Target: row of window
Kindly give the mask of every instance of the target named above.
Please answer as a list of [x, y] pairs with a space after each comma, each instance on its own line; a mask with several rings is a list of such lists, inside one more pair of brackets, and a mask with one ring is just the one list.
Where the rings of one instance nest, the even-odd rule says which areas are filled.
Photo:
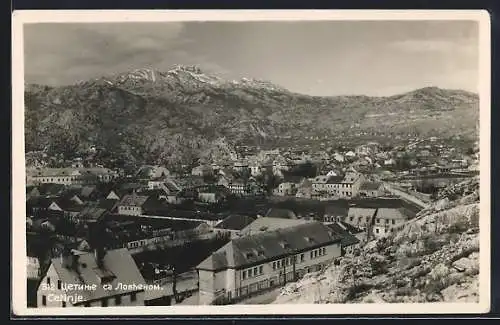
[[[358, 223], [361, 223], [363, 221], [363, 217], [358, 217]], [[351, 223], [352, 222], [354, 221], [354, 217], [351, 216], [349, 219]], [[367, 217], [365, 218], [367, 223], [369, 222], [371, 217]]]
[[375, 231], [377, 234], [381, 232], [384, 233], [388, 232], [393, 233], [398, 229], [394, 228], [386, 229], [384, 228], [376, 228]]
[[[274, 276], [268, 279], [266, 279], [238, 288], [236, 288], [234, 292], [228, 291], [226, 293], [226, 298], [230, 300], [233, 298], [242, 297], [246, 296], [253, 293], [272, 287], [283, 284], [287, 281], [294, 281], [294, 272], [290, 271], [285, 274], [282, 272], [280, 272], [279, 276]], [[323, 265], [317, 264], [300, 270], [296, 270], [295, 273], [299, 278], [303, 276], [307, 273], [323, 270]]]
[[324, 247], [313, 250], [313, 251], [310, 252], [310, 257], [311, 259], [326, 255], [326, 248]]
[[41, 178], [40, 181], [43, 182], [49, 182], [60, 181], [58, 182], [64, 181], [62, 182], [67, 181], [65, 182], [73, 181], [77, 178], [75, 177], [71, 177], [61, 178], [58, 177], [54, 178]]
[[[121, 305], [122, 301], [122, 296], [116, 296], [114, 297], [115, 305]], [[103, 307], [107, 307], [108, 305], [108, 299], [106, 298], [101, 300], [101, 306]], [[45, 306], [47, 305], [47, 298], [44, 294], [42, 297], [42, 305]], [[132, 293], [131, 296], [131, 302], [135, 302], [137, 299], [136, 293]], [[84, 304], [84, 307], [90, 307], [90, 303], [88, 302]], [[66, 307], [66, 302], [64, 301], [62, 301], [62, 307]]]
[[[282, 259], [273, 262], [272, 265], [273, 270], [280, 269], [284, 267], [292, 265], [292, 263], [296, 263], [297, 261], [297, 256], [291, 256], [293, 257], [289, 257]], [[304, 254], [300, 254], [300, 262], [302, 262], [306, 259], [305, 258]]]
[[[391, 224], [395, 225], [396, 223], [394, 219], [391, 220], [385, 219], [384, 219], [385, 220], [385, 224], [393, 223]], [[383, 221], [382, 220], [381, 218], [377, 218], [376, 221], [377, 224], [379, 224]]]
[[263, 274], [263, 265], [260, 266], [251, 268], [242, 271], [242, 279], [245, 280], [245, 279], [255, 277]]
[[140, 207], [130, 206], [121, 206], [119, 207], [123, 210], [132, 210], [136, 211], [140, 210]]

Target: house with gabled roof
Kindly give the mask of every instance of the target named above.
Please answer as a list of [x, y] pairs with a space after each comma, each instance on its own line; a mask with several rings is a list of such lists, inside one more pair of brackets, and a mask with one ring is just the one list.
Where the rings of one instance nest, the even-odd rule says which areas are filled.
[[375, 217], [373, 229], [373, 235], [376, 237], [382, 237], [390, 235], [401, 228], [409, 219], [413, 218], [416, 214], [410, 210], [403, 207], [397, 208], [378, 208]]
[[134, 194], [125, 195], [120, 201], [117, 205], [118, 214], [127, 215], [136, 215], [136, 216], [144, 214], [144, 207], [150, 196], [140, 195], [135, 194], [137, 193], [132, 193]]
[[359, 195], [363, 197], [379, 197], [384, 195], [384, 188], [383, 183], [379, 182], [372, 182], [366, 181], [362, 183], [361, 184], [359, 188]]
[[167, 177], [170, 176], [170, 171], [164, 167], [160, 166], [156, 166], [146, 165], [139, 168], [135, 175], [136, 179], [140, 181], [147, 181], [157, 179], [162, 179]]
[[294, 281], [310, 272], [318, 271], [324, 268], [335, 258], [341, 255], [341, 237], [336, 234], [320, 222], [310, 222], [292, 227], [265, 232], [233, 239], [227, 244], [208, 257], [197, 266], [199, 285], [199, 304], [203, 305], [212, 304], [225, 304], [234, 302], [262, 291], [281, 286], [290, 281]]
[[144, 305], [144, 299], [146, 283], [132, 257], [126, 248], [112, 250], [97, 250], [93, 252], [84, 252], [66, 249], [60, 257], [52, 258], [48, 269], [39, 284], [37, 292], [37, 308], [60, 307], [93, 307], [122, 306], [139, 306]]
[[239, 215], [233, 214], [235, 215], [230, 215], [214, 226], [214, 232], [223, 234], [230, 233], [231, 238], [235, 238], [241, 235], [242, 231], [250, 224], [254, 222], [257, 218], [253, 216], [243, 215]]

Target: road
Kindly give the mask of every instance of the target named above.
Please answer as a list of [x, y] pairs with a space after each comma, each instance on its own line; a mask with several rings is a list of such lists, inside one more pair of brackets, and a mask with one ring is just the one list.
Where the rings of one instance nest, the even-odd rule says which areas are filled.
[[392, 184], [386, 183], [384, 183], [384, 186], [387, 190], [393, 194], [402, 198], [419, 206], [424, 209], [428, 207], [428, 204], [415, 196], [412, 195], [398, 188]]

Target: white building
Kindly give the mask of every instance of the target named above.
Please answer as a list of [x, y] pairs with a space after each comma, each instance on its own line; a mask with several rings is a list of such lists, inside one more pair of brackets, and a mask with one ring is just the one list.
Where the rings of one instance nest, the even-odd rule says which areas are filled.
[[197, 266], [199, 281], [199, 304], [229, 303], [267, 289], [284, 285], [287, 282], [296, 280], [307, 273], [321, 270], [335, 258], [341, 255], [341, 238], [326, 226], [319, 222], [311, 222], [293, 227], [265, 232], [234, 239], [210, 256]]
[[119, 306], [140, 306], [144, 304], [145, 281], [127, 249], [123, 249], [97, 252], [81, 252], [77, 251], [65, 252], [60, 258], [53, 258], [46, 273], [39, 284], [37, 292], [37, 308], [56, 307], [96, 307]]

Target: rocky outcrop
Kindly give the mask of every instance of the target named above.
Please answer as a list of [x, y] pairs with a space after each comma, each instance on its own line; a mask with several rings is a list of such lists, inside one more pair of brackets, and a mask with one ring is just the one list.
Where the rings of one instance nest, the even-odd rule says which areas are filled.
[[[478, 276], [479, 272], [479, 213], [478, 200], [465, 205], [457, 204], [464, 198], [457, 198], [446, 203], [452, 208], [444, 208], [443, 201], [435, 203], [427, 213], [407, 224], [402, 231], [391, 237], [372, 242], [366, 245], [357, 256], [347, 255], [331, 265], [323, 272], [309, 275], [297, 283], [288, 284], [274, 303], [370, 303], [441, 302], [479, 302]], [[470, 182], [461, 183], [462, 188], [474, 188], [474, 184]], [[467, 195], [472, 198], [476, 193], [477, 189]]]

